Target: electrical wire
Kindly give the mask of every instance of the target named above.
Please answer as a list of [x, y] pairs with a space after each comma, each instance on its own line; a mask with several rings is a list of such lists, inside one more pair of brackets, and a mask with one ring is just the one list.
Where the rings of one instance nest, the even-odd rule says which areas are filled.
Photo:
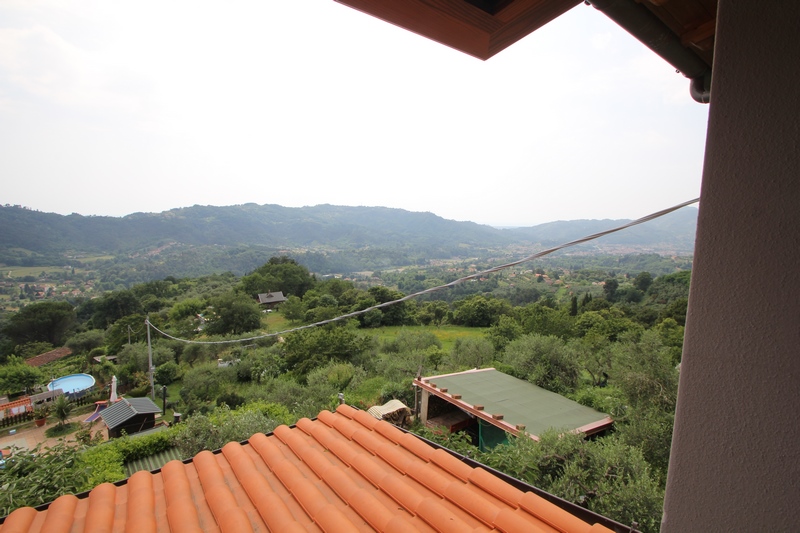
[[668, 208], [656, 212], [614, 228], [593, 234], [541, 251], [518, 260], [465, 276], [448, 283], [413, 293], [398, 299], [382, 303], [360, 310], [322, 321], [285, 330], [279, 332], [239, 339], [215, 341], [198, 341], [178, 338], [160, 330], [146, 319], [144, 323], [167, 338], [189, 344], [228, 344], [246, 342], [266, 338], [279, 336], [302, 330], [321, 326], [356, 317], [363, 314], [399, 303], [424, 295], [450, 288], [461, 283], [510, 268], [542, 257], [564, 249], [588, 242], [602, 237], [658, 218], [700, 201], [699, 197]]

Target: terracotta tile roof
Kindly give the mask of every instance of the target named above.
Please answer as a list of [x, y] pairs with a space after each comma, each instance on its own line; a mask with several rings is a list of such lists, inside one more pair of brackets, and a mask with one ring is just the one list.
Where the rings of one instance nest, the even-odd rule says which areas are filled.
[[420, 439], [348, 406], [340, 406], [335, 413], [323, 411], [316, 420], [302, 419], [292, 428], [280, 426], [269, 436], [257, 433], [246, 443], [229, 443], [217, 454], [205, 450], [186, 463], [171, 461], [158, 472], [137, 472], [122, 485], [101, 484], [82, 499], [72, 495], [61, 496], [45, 510], [21, 508], [9, 515], [0, 529], [0, 533], [76, 531], [203, 532], [383, 531], [388, 532], [428, 531], [611, 532], [601, 524], [589, 525], [532, 492], [523, 492], [481, 468], [472, 468], [443, 450], [433, 448]]
[[39, 355], [30, 358], [25, 361], [26, 364], [34, 367], [38, 367], [70, 355], [72, 354], [72, 350], [66, 347], [61, 347]]

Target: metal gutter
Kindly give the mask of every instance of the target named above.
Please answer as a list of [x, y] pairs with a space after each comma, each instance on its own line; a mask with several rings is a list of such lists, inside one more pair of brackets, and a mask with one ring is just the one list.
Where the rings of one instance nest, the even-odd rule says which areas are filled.
[[685, 47], [682, 43], [679, 36], [674, 33], [654, 14], [644, 6], [632, 0], [585, 0], [587, 4], [591, 5], [603, 13], [625, 30], [661, 57], [691, 81], [690, 86], [690, 94], [694, 100], [700, 103], [708, 103], [710, 99], [711, 68], [701, 59]]

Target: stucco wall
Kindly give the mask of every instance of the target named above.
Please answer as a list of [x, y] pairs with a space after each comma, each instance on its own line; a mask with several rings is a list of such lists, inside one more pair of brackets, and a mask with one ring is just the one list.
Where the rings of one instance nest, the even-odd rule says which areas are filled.
[[800, 282], [800, 9], [800, 2], [719, 0], [712, 97], [693, 275], [662, 532], [718, 531], [797, 531], [796, 508], [800, 502]]

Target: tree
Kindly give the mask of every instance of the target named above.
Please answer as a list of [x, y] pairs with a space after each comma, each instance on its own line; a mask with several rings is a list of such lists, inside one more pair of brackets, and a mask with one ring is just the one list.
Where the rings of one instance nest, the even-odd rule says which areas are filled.
[[261, 327], [261, 312], [255, 300], [243, 295], [230, 293], [211, 300], [215, 317], [207, 323], [206, 331], [211, 334], [231, 334], [236, 335], [255, 330]]
[[578, 297], [573, 295], [570, 302], [571, 303], [570, 310], [570, 316], [574, 316], [573, 317], [577, 316], [578, 312]]
[[605, 280], [603, 288], [606, 300], [610, 302], [616, 301], [616, 292], [619, 286], [619, 284], [617, 280], [613, 278], [610, 278]]
[[606, 336], [591, 334], [581, 339], [574, 339], [570, 341], [570, 346], [574, 349], [583, 370], [589, 374], [593, 386], [605, 386], [608, 379], [608, 373], [611, 369], [612, 356], [610, 348], [611, 343]]
[[0, 393], [5, 394], [20, 392], [30, 388], [37, 384], [42, 383], [45, 378], [44, 374], [39, 368], [30, 366], [26, 364], [19, 358], [11, 356], [6, 364], [0, 367]]
[[203, 311], [207, 306], [205, 301], [200, 298], [189, 298], [174, 304], [169, 312], [169, 318], [171, 322], [176, 323], [184, 319], [195, 316]]
[[653, 303], [658, 304], [666, 304], [678, 298], [688, 298], [691, 276], [691, 271], [682, 271], [657, 277], [652, 283], [647, 292], [648, 300]]
[[303, 376], [316, 367], [324, 365], [331, 361], [357, 361], [372, 346], [369, 338], [360, 336], [350, 328], [342, 327], [334, 327], [332, 328], [317, 328], [298, 331], [286, 336], [283, 346], [285, 360], [288, 367]]
[[280, 309], [281, 314], [287, 319], [291, 321], [300, 321], [304, 318], [306, 309], [300, 297], [294, 295], [290, 295], [285, 302], [282, 303]]
[[13, 350], [14, 354], [25, 359], [27, 359], [50, 351], [55, 348], [50, 342], [35, 341], [34, 342], [30, 342], [20, 345], [15, 346]]
[[75, 334], [66, 341], [65, 346], [71, 349], [74, 354], [87, 354], [95, 348], [97, 348], [104, 345], [104, 333], [99, 330], [89, 330]]
[[499, 319], [499, 317], [510, 312], [511, 306], [507, 301], [481, 295], [476, 295], [455, 303], [454, 322], [457, 324], [472, 327], [488, 327], [496, 323]]
[[416, 350], [424, 350], [432, 346], [438, 348], [442, 348], [442, 343], [432, 332], [426, 331], [410, 331], [402, 330], [394, 339], [383, 344], [383, 351], [389, 353], [406, 354]]
[[[124, 346], [117, 355], [117, 364], [121, 367], [128, 367], [131, 372], [140, 372], [149, 373], [148, 367], [150, 356], [147, 344], [143, 343], [137, 343]], [[175, 361], [175, 355], [173, 350], [164, 344], [159, 343], [152, 346], [152, 354], [153, 366], [158, 367], [166, 363]]]
[[432, 323], [438, 327], [440, 327], [443, 321], [447, 316], [449, 309], [447, 302], [436, 300], [437, 301], [427, 302], [424, 306], [425, 311], [432, 315]]
[[162, 385], [168, 385], [176, 381], [179, 375], [179, 366], [173, 361], [167, 361], [157, 367], [154, 374], [154, 378], [156, 382]]
[[604, 337], [611, 341], [615, 341], [624, 333], [630, 331], [641, 332], [643, 328], [625, 316], [622, 310], [616, 307], [597, 311], [587, 311], [582, 314], [575, 323], [575, 332], [578, 337], [593, 336]]
[[633, 284], [635, 288], [646, 293], [653, 281], [653, 278], [650, 272], [643, 271], [638, 274], [635, 278]]
[[506, 346], [510, 342], [521, 336], [523, 333], [522, 327], [513, 317], [506, 315], [502, 315], [496, 324], [490, 327], [486, 335], [487, 339], [491, 342], [496, 351], [501, 352]]
[[457, 338], [454, 343], [450, 355], [450, 363], [455, 369], [482, 368], [488, 365], [493, 361], [495, 353], [493, 346], [487, 339], [466, 337], [467, 338]]
[[94, 312], [91, 320], [95, 328], [103, 329], [116, 322], [120, 319], [127, 316], [135, 314], [141, 314], [143, 311], [141, 304], [133, 291], [126, 290], [112, 292], [102, 297], [94, 306]]
[[54, 402], [52, 411], [58, 421], [58, 425], [63, 426], [69, 418], [71, 414], [73, 406], [65, 396], [61, 394]]
[[523, 332], [527, 334], [552, 335], [565, 339], [573, 336], [573, 326], [574, 320], [566, 310], [549, 308], [543, 301], [535, 304], [530, 304], [520, 309], [514, 309], [519, 321], [522, 325]]
[[685, 326], [686, 320], [686, 316], [688, 305], [688, 299], [682, 297], [676, 299], [666, 306], [666, 308], [661, 312], [660, 318], [663, 320], [670, 318], [675, 320], [680, 326]]
[[109, 354], [116, 354], [125, 344], [143, 342], [147, 339], [147, 327], [145, 323], [145, 316], [141, 314], [133, 314], [121, 318], [112, 324], [106, 332], [105, 339]]
[[[407, 306], [405, 302], [400, 302], [381, 308], [382, 315], [381, 324], [385, 326], [397, 326], [406, 324], [408, 319]], [[379, 304], [396, 300], [401, 298], [405, 295], [398, 291], [381, 286], [373, 286], [368, 291], [369, 295]]]
[[516, 376], [527, 380], [536, 385], [554, 392], [561, 393], [570, 392], [574, 390], [578, 384], [579, 372], [578, 355], [572, 346], [568, 345], [560, 338], [553, 336], [545, 336], [532, 334], [523, 336], [513, 341], [506, 346], [503, 359], [504, 363], [512, 367]]
[[67, 334], [75, 324], [76, 316], [74, 309], [68, 302], [42, 302], [29, 305], [9, 317], [3, 328], [3, 333], [7, 336], [16, 344], [20, 345], [32, 342], [47, 342], [55, 346], [61, 346]]
[[212, 402], [222, 391], [228, 373], [217, 367], [216, 363], [207, 363], [188, 370], [185, 374], [182, 382], [183, 386], [180, 391], [180, 396], [183, 401], [191, 404], [193, 400], [205, 403]]
[[244, 293], [256, 298], [259, 293], [282, 291], [286, 297], [293, 295], [302, 298], [305, 293], [315, 285], [316, 281], [305, 266], [298, 264], [295, 260], [285, 256], [272, 257], [268, 262], [242, 278], [240, 288]]
[[665, 412], [674, 412], [677, 395], [678, 373], [672, 360], [670, 350], [661, 343], [658, 333], [650, 330], [645, 332], [637, 339], [635, 335], [628, 334], [612, 347], [612, 369], [610, 373], [613, 383], [624, 391], [632, 407], [656, 407]]

